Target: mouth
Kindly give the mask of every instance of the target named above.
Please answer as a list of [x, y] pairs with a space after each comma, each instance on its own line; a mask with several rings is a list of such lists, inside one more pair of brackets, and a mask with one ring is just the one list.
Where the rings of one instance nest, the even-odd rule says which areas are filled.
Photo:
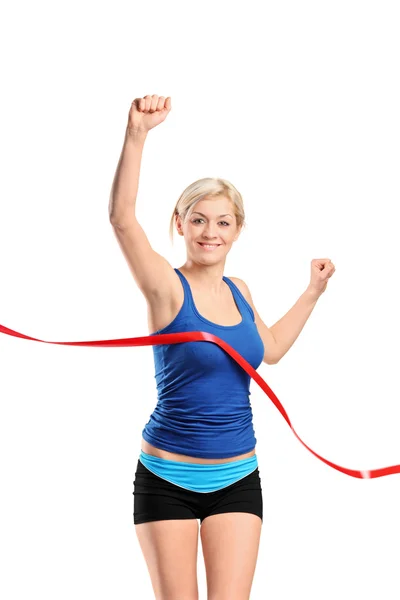
[[206, 251], [211, 252], [213, 251], [221, 245], [222, 244], [207, 244], [198, 242], [199, 245]]

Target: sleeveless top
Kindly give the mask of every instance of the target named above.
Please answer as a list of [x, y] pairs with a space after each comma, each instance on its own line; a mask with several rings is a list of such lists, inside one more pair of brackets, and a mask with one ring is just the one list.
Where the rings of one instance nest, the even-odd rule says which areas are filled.
[[[234, 359], [215, 343], [203, 341], [153, 346], [155, 373], [158, 396], [157, 404], [142, 432], [143, 439], [156, 447], [172, 452], [200, 458], [228, 458], [249, 452], [254, 449], [257, 441], [253, 427], [250, 397], [250, 377]], [[255, 323], [253, 310], [236, 285], [224, 275], [222, 280], [229, 286], [242, 318], [240, 324], [229, 326], [218, 325], [201, 316], [195, 306], [189, 283], [179, 269], [175, 268], [184, 288], [184, 299], [181, 309], [171, 323], [150, 335], [189, 331], [207, 331], [217, 336], [229, 344], [257, 370], [263, 360], [264, 346]]]

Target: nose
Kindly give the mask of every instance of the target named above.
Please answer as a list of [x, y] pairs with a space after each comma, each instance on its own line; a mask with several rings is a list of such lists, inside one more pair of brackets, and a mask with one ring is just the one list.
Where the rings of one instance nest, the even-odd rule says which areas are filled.
[[216, 225], [210, 222], [209, 222], [204, 226], [203, 233], [203, 237], [207, 239], [213, 239], [217, 237], [215, 234], [216, 226]]

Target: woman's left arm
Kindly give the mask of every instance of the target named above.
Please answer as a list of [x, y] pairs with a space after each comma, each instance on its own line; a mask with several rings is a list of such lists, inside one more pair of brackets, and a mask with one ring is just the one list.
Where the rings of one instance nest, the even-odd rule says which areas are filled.
[[311, 277], [310, 284], [294, 305], [279, 321], [269, 328], [264, 324], [255, 308], [250, 292], [246, 284], [241, 279], [233, 278], [234, 279], [243, 295], [252, 307], [255, 315], [255, 320], [260, 336], [263, 341], [265, 350], [264, 361], [269, 364], [276, 364], [287, 352], [298, 337], [321, 295], [325, 290], [327, 286], [328, 280], [335, 272], [335, 268], [330, 259], [313, 259], [311, 263]]

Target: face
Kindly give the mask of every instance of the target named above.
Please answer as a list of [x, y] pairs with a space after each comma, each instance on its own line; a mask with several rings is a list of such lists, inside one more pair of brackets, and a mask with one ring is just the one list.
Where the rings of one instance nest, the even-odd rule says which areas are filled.
[[204, 198], [195, 205], [192, 214], [184, 225], [179, 216], [176, 216], [176, 223], [179, 234], [184, 236], [188, 254], [192, 258], [197, 261], [218, 262], [225, 258], [233, 243], [239, 236], [241, 228], [237, 228], [235, 213], [234, 215], [233, 205], [229, 198], [223, 197], [209, 199]]

